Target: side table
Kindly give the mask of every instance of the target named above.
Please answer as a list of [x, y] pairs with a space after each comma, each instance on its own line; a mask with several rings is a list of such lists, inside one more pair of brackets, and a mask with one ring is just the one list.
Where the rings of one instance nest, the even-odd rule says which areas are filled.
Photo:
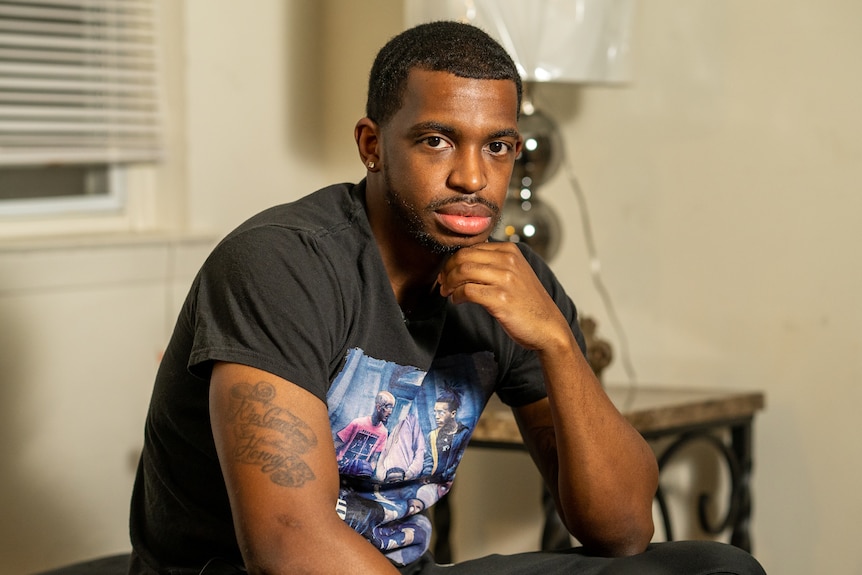
[[[705, 532], [716, 535], [730, 527], [730, 543], [751, 552], [750, 520], [752, 501], [750, 483], [753, 465], [752, 437], [754, 415], [765, 407], [765, 398], [762, 392], [688, 389], [651, 386], [630, 388], [609, 385], [606, 390], [610, 398], [635, 429], [654, 445], [660, 440], [670, 441], [657, 454], [660, 477], [656, 498], [667, 540], [673, 540], [673, 528], [666, 500], [661, 485], [661, 472], [676, 453], [683, 447], [694, 442], [703, 442], [716, 450], [727, 465], [731, 483], [726, 515], [716, 523], [709, 520], [706, 509], [710, 496], [704, 493], [699, 496], [698, 513], [700, 523]], [[469, 447], [500, 449], [525, 449], [512, 411], [494, 396], [480, 418]], [[570, 547], [569, 536], [558, 517], [550, 497], [546, 492], [543, 499], [546, 520], [542, 538], [542, 550]], [[449, 538], [451, 512], [447, 496], [435, 504], [435, 525], [437, 536], [434, 551], [438, 562], [450, 562], [452, 556]]]

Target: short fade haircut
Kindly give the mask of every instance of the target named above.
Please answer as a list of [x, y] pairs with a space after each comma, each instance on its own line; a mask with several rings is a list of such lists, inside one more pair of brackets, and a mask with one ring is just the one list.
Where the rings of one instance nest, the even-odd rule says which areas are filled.
[[447, 72], [463, 78], [487, 80], [510, 80], [516, 84], [518, 108], [516, 114], [520, 113], [522, 90], [521, 78], [511, 57], [500, 44], [485, 32], [473, 25], [450, 21], [438, 21], [418, 25], [395, 36], [379, 51], [370, 72], [366, 109], [366, 116], [379, 125], [385, 125], [401, 107], [409, 73], [413, 69]]

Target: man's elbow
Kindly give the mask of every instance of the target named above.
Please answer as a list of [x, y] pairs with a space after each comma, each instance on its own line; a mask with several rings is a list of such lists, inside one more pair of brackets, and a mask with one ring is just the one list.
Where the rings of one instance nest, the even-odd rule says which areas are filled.
[[654, 525], [651, 513], [646, 516], [633, 516], [617, 522], [612, 526], [606, 526], [602, 528], [593, 527], [580, 534], [575, 532], [575, 536], [586, 550], [593, 554], [609, 557], [622, 557], [636, 555], [645, 551], [652, 539], [654, 532]]
[[277, 575], [286, 574], [309, 575], [317, 573], [332, 573], [326, 570], [326, 563], [320, 558], [330, 543], [329, 534], [346, 525], [336, 516], [333, 505], [333, 512], [322, 514], [275, 514], [271, 523], [255, 525], [252, 531], [246, 530], [239, 534], [240, 547], [248, 575]]
[[651, 540], [654, 532], [655, 531], [651, 520], [648, 528], [632, 529], [631, 532], [622, 537], [616, 539], [612, 544], [608, 546], [606, 555], [612, 557], [625, 557], [639, 554], [645, 551]]

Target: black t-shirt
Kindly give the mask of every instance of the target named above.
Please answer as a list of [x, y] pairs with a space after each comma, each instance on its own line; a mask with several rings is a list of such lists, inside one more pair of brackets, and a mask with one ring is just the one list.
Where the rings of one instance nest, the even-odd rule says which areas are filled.
[[[484, 309], [475, 304], [452, 305], [436, 294], [406, 320], [397, 304], [366, 216], [364, 183], [330, 186], [290, 204], [273, 207], [249, 219], [220, 242], [195, 278], [158, 371], [146, 424], [144, 448], [132, 497], [131, 536], [134, 550], [133, 573], [196, 573], [213, 557], [241, 564], [227, 494], [212, 436], [208, 408], [208, 382], [213, 361], [235, 362], [262, 369], [305, 388], [327, 404], [341, 480], [337, 513], [397, 564], [410, 563], [429, 547], [431, 525], [422, 512], [449, 490], [456, 468], [487, 399], [494, 392], [508, 405], [523, 406], [546, 396], [537, 356], [514, 343]], [[545, 264], [526, 247], [522, 251], [570, 324], [583, 351], [584, 347], [573, 304]]]

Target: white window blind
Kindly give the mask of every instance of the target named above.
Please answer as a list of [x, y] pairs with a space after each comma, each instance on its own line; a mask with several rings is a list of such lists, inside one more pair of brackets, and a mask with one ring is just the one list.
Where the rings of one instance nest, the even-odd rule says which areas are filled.
[[0, 0], [0, 168], [15, 166], [105, 165], [159, 160], [161, 149], [155, 14], [153, 0]]

